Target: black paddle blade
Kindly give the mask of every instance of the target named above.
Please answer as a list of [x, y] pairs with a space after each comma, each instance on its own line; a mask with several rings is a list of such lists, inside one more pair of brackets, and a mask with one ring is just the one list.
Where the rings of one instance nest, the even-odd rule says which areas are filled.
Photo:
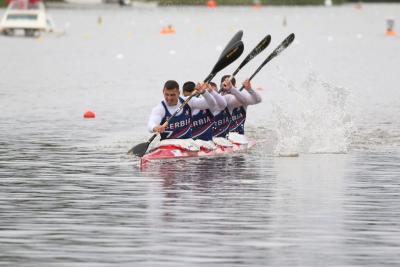
[[230, 50], [231, 47], [239, 41], [241, 41], [243, 35], [243, 31], [241, 30], [239, 30], [231, 39], [227, 45], [225, 47], [221, 53], [220, 57], [218, 58], [220, 59], [222, 58], [224, 54], [226, 54], [227, 51]]
[[150, 142], [143, 142], [145, 143], [141, 143], [135, 146], [128, 151], [128, 154], [133, 154], [139, 157], [142, 157], [146, 152], [150, 144]]
[[230, 50], [227, 50], [225, 54], [221, 56], [217, 63], [215, 65], [211, 72], [213, 76], [221, 70], [228, 66], [238, 58], [240, 57], [243, 52], [244, 48], [243, 42], [241, 41], [238, 42], [232, 46]]
[[247, 64], [250, 61], [256, 56], [264, 50], [270, 44], [271, 40], [271, 36], [269, 35], [268, 35], [262, 39], [257, 45], [249, 54], [243, 61], [238, 68], [238, 70], [237, 71]]
[[284, 40], [283, 40], [281, 44], [275, 49], [271, 55], [270, 54], [271, 59], [276, 56], [278, 55], [285, 49], [293, 42], [295, 38], [295, 34], [293, 33], [292, 33]]

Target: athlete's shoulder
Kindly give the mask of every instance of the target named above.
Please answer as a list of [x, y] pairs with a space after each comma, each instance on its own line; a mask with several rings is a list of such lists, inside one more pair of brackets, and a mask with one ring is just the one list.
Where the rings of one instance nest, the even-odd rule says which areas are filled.
[[156, 113], [155, 112], [157, 113], [161, 111], [164, 111], [163, 101], [160, 102], [155, 106], [152, 108], [152, 113]]

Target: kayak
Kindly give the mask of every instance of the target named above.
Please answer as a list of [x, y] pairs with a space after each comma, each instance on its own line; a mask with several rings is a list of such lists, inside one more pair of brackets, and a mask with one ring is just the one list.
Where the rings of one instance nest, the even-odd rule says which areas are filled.
[[163, 160], [176, 159], [186, 158], [201, 157], [208, 157], [221, 155], [234, 153], [240, 151], [246, 150], [254, 146], [257, 143], [254, 141], [250, 141], [246, 144], [232, 143], [232, 146], [228, 147], [217, 145], [215, 149], [211, 150], [206, 149], [202, 146], [199, 151], [191, 151], [175, 145], [166, 145], [160, 146], [141, 157], [141, 164], [151, 161]]

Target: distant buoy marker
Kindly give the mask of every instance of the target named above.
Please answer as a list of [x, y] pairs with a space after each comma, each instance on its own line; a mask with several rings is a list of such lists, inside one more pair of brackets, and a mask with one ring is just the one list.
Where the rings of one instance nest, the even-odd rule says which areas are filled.
[[95, 117], [95, 113], [89, 110], [85, 112], [83, 116], [85, 119], [94, 119]]
[[390, 18], [386, 20], [386, 27], [387, 25], [385, 35], [388, 36], [395, 36], [396, 34], [395, 29], [394, 31], [395, 20], [392, 18]]
[[216, 8], [216, 1], [214, 0], [208, 0], [207, 3], [207, 7], [208, 9], [212, 9]]
[[173, 27], [172, 25], [168, 25], [167, 27], [163, 27], [160, 32], [161, 35], [168, 35], [175, 34], [176, 32], [176, 31]]

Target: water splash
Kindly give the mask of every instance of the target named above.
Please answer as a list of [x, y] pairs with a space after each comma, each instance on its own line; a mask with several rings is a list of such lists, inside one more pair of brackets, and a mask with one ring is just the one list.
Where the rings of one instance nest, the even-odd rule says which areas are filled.
[[284, 93], [284, 98], [273, 103], [273, 114], [275, 118], [275, 126], [277, 138], [277, 142], [274, 153], [280, 156], [292, 156], [301, 153], [347, 153], [353, 126], [352, 120], [347, 111], [347, 100], [350, 92], [344, 87], [334, 85], [319, 78], [316, 73], [311, 71], [306, 75], [306, 79], [298, 86], [287, 80], [280, 71], [280, 82], [288, 92]]

